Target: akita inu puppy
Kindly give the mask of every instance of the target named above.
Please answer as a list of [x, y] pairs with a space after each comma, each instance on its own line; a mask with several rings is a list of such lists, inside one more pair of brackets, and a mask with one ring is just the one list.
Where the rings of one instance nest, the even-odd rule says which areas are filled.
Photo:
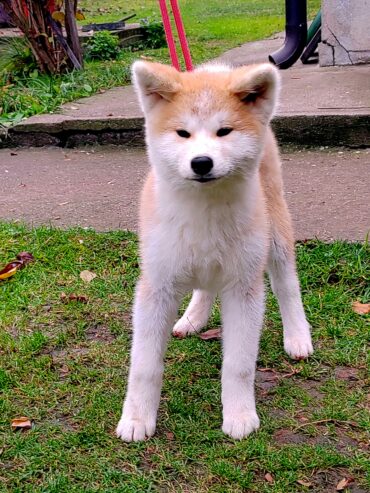
[[194, 290], [192, 299], [184, 315], [173, 327], [174, 336], [182, 337], [197, 332], [206, 324], [216, 294], [221, 298], [223, 327], [222, 332], [223, 357], [222, 378], [223, 432], [236, 439], [244, 438], [259, 426], [254, 397], [255, 368], [264, 312], [264, 270], [268, 270], [273, 291], [278, 299], [283, 322], [285, 351], [294, 359], [307, 358], [313, 351], [309, 326], [304, 313], [296, 270], [292, 224], [284, 197], [279, 152], [269, 124], [275, 110], [279, 86], [279, 73], [270, 63], [232, 68], [221, 65], [203, 65], [193, 72], [180, 73], [172, 67], [138, 60], [133, 66], [133, 79], [146, 120], [146, 139], [151, 168], [141, 196], [140, 228], [141, 277], [137, 285], [133, 313], [133, 340], [127, 393], [116, 434], [124, 441], [138, 441], [154, 435], [161, 389], [165, 348], [181, 299], [186, 292]]

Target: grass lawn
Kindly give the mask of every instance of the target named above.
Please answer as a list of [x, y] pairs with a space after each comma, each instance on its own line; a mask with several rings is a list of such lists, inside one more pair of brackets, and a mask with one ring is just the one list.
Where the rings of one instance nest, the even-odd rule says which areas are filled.
[[[93, 94], [100, 90], [129, 83], [130, 79], [129, 67], [134, 59], [144, 56], [165, 62], [169, 62], [167, 47], [156, 50], [142, 50], [135, 53], [124, 49], [118, 61], [88, 62], [82, 72], [76, 72], [60, 77], [51, 77], [41, 76], [33, 78], [25, 78], [19, 77], [9, 85], [9, 78], [0, 73], [0, 124], [16, 123], [26, 117], [39, 113], [54, 112], [62, 103]], [[284, 29], [285, 19], [284, 8], [285, 0], [214, 0], [207, 2], [195, 0], [183, 0], [180, 5], [194, 63], [199, 63], [213, 58], [225, 51], [246, 42], [265, 38]], [[81, 0], [80, 4], [86, 16], [86, 23], [118, 20], [130, 13], [137, 13], [137, 18], [129, 22], [139, 21], [144, 18], [159, 20], [160, 14], [157, 0], [141, 0], [137, 1], [123, 0]], [[320, 0], [308, 0], [308, 16], [312, 17], [319, 10]]]
[[[0, 492], [7, 492], [175, 492], [254, 492], [295, 493], [303, 491], [333, 492], [341, 479], [351, 477], [358, 493], [366, 493], [370, 485], [368, 449], [369, 414], [366, 385], [368, 318], [352, 312], [351, 301], [369, 301], [369, 244], [323, 243], [312, 241], [297, 245], [299, 269], [306, 311], [312, 325], [316, 353], [306, 362], [290, 362], [282, 350], [282, 330], [276, 302], [270, 294], [257, 371], [257, 406], [261, 419], [261, 430], [244, 440], [237, 443], [221, 433], [220, 380], [221, 352], [219, 341], [203, 341], [196, 336], [183, 340], [171, 339], [166, 358], [165, 382], [161, 401], [157, 432], [154, 438], [143, 443], [126, 445], [114, 437], [114, 429], [119, 418], [126, 381], [131, 330], [129, 313], [138, 269], [136, 236], [128, 232], [96, 233], [92, 230], [74, 229], [66, 231], [45, 228], [29, 229], [17, 224], [0, 224], [0, 259], [2, 265], [24, 250], [32, 252], [37, 261], [0, 285]], [[11, 432], [11, 420], [24, 415], [34, 421], [33, 429], [25, 432]], [[87, 296], [88, 303], [61, 300], [61, 293]], [[89, 285], [80, 279], [79, 273], [87, 268], [98, 275]], [[219, 311], [215, 309], [209, 327], [220, 325]]]

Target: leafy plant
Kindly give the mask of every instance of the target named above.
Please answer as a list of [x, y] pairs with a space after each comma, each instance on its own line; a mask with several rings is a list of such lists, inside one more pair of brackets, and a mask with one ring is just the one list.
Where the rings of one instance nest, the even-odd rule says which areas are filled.
[[[31, 46], [36, 58], [40, 72], [54, 74], [65, 72], [72, 68], [82, 69], [82, 57], [76, 22], [76, 17], [83, 19], [83, 14], [77, 11], [77, 0], [40, 0], [36, 2], [32, 0], [2, 0], [1, 5], [11, 23], [22, 31]], [[66, 36], [62, 32], [62, 24], [65, 28]], [[60, 11], [63, 6], [64, 12]]]
[[166, 46], [166, 40], [163, 25], [161, 22], [149, 22], [145, 20], [142, 27], [144, 39], [143, 46], [150, 49], [157, 49]]
[[119, 40], [117, 36], [112, 34], [107, 31], [101, 31], [96, 33], [88, 40], [87, 45], [86, 53], [85, 55], [87, 59], [108, 60], [112, 59], [116, 59], [120, 51], [119, 46]]
[[4, 40], [0, 40], [0, 74], [4, 72], [7, 77], [21, 75], [28, 75], [36, 70], [37, 70], [37, 62], [30, 46], [26, 38], [20, 37], [13, 38]]
[[125, 63], [119, 63], [115, 61], [92, 61], [87, 64], [85, 70], [72, 72], [59, 76], [53, 76], [41, 74], [35, 70], [27, 76], [20, 75], [12, 78], [10, 83], [7, 73], [0, 74], [0, 125], [8, 126], [17, 123], [26, 117], [41, 113], [53, 112], [63, 103], [82, 97], [88, 96], [100, 89], [104, 89], [128, 83], [130, 76], [129, 66], [134, 57], [127, 53]]

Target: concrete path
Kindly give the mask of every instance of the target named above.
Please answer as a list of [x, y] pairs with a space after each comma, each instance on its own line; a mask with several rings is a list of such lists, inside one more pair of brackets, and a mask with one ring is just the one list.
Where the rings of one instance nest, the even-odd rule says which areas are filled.
[[[73, 226], [92, 227], [98, 230], [127, 229], [135, 230], [137, 226], [137, 209], [139, 192], [148, 169], [147, 159], [144, 151], [125, 150], [118, 147], [99, 146], [85, 150], [67, 150], [58, 148], [36, 149], [0, 150], [0, 219], [5, 220], [21, 220], [33, 225], [48, 224], [63, 227]], [[283, 160], [286, 195], [294, 220], [297, 240], [317, 237], [326, 240], [338, 239], [363, 240], [370, 227], [370, 190], [368, 181], [370, 166], [370, 150], [329, 150], [325, 149], [305, 152], [283, 150]]]

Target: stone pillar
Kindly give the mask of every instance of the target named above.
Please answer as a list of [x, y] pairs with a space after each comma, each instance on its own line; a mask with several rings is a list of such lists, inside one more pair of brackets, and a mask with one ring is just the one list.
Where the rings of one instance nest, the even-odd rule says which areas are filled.
[[322, 41], [319, 45], [319, 60], [320, 66], [347, 65], [370, 63], [370, 0], [322, 0]]

